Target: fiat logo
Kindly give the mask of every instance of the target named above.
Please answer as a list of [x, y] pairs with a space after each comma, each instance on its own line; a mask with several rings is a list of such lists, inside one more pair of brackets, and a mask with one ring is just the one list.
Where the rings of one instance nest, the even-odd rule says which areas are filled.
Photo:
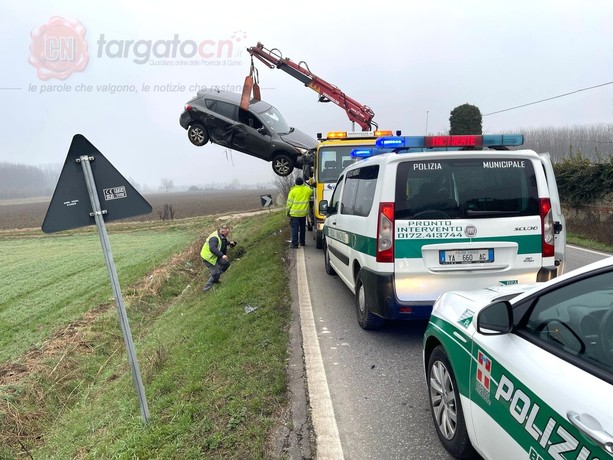
[[468, 237], [475, 237], [477, 233], [477, 229], [476, 227], [472, 225], [468, 225], [465, 229], [465, 235]]

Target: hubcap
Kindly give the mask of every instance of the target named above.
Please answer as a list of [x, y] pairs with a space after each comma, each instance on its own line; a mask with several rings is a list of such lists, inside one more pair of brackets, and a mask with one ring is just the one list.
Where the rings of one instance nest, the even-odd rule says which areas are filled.
[[457, 428], [457, 403], [451, 378], [447, 369], [442, 362], [436, 360], [431, 369], [429, 385], [430, 389], [430, 398], [433, 410], [434, 417], [439, 431], [446, 439], [451, 440], [455, 435]]
[[203, 131], [200, 129], [192, 129], [191, 132], [191, 140], [197, 143], [202, 143], [204, 138]]
[[277, 159], [275, 166], [276, 171], [281, 175], [287, 175], [289, 171], [288, 163], [286, 161], [278, 160]]
[[365, 300], [365, 296], [364, 289], [362, 284], [360, 284], [358, 294], [358, 305], [360, 312], [361, 316], [364, 317], [366, 313]]

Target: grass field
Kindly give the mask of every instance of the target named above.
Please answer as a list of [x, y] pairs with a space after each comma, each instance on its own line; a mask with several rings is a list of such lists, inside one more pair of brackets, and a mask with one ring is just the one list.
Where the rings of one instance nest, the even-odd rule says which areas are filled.
[[[204, 238], [220, 223], [207, 216], [167, 221], [112, 223], [107, 228], [140, 365], [151, 416], [149, 424], [142, 421], [106, 267], [95, 227], [47, 236], [35, 231], [1, 232], [0, 241], [2, 291], [0, 295], [0, 459], [147, 458], [269, 458], [279, 456], [273, 450], [275, 432], [283, 422], [287, 404], [285, 364], [287, 357], [291, 297], [289, 293], [286, 255], [287, 225], [283, 212], [231, 219], [232, 235], [240, 244], [229, 252], [233, 264], [222, 278], [222, 284], [205, 293], [201, 289], [208, 276], [198, 253]], [[245, 307], [256, 307], [249, 314]]]

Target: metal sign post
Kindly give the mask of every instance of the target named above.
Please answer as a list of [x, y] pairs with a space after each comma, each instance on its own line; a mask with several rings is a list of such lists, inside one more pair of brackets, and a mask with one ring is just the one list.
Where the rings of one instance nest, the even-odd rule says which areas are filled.
[[76, 160], [81, 164], [84, 174], [88, 193], [93, 211], [90, 215], [94, 218], [98, 231], [115, 299], [121, 327], [128, 354], [133, 380], [137, 393], [140, 409], [140, 413], [144, 423], [148, 422], [150, 417], [148, 405], [137, 359], [136, 353], [120, 288], [117, 274], [112, 255], [110, 244], [107, 233], [104, 220], [102, 216], [106, 211], [101, 210], [100, 202], [98, 196], [93, 173], [91, 168], [90, 161], [94, 160], [94, 156], [82, 155]]

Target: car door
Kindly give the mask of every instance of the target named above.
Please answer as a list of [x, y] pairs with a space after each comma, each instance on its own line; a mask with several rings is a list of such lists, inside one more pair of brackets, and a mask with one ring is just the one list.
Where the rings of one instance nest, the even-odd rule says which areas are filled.
[[515, 305], [513, 310], [515, 327], [512, 333], [490, 336], [476, 335], [474, 341], [471, 390], [472, 418], [477, 444], [487, 458], [574, 459], [589, 460], [613, 458], [613, 271], [609, 268], [586, 274], [570, 282], [556, 284], [552, 289], [534, 295]]
[[232, 148], [242, 152], [267, 161], [270, 159], [270, 154], [271, 136], [268, 130], [264, 127], [262, 122], [254, 114], [239, 107], [238, 112], [238, 122], [233, 125]]
[[211, 99], [207, 99], [206, 104], [210, 111], [210, 114], [206, 115], [204, 119], [204, 123], [211, 139], [216, 144], [227, 147], [232, 148], [232, 137], [237, 118], [238, 106], [227, 102]]

